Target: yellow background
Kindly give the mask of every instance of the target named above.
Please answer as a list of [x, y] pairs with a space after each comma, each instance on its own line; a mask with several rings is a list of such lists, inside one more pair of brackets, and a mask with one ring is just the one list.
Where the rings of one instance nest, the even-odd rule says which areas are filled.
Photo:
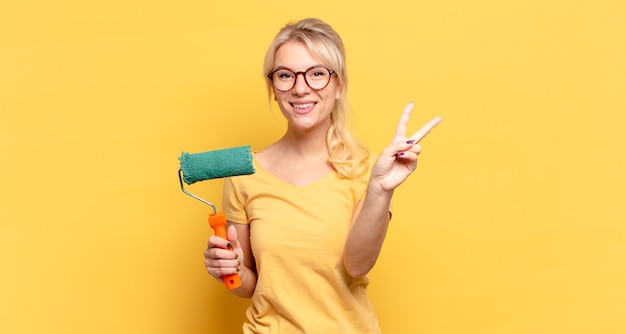
[[[237, 333], [248, 301], [235, 299], [205, 273], [202, 254], [210, 231], [205, 218], [210, 208], [180, 192], [176, 173], [179, 154], [249, 144], [258, 150], [277, 139], [285, 128], [279, 112], [268, 107], [261, 70], [264, 51], [279, 28], [288, 21], [314, 15], [327, 21], [339, 31], [347, 45], [355, 133], [375, 152], [389, 142], [404, 104], [413, 100], [417, 106], [410, 126], [413, 131], [432, 116], [441, 115], [445, 120], [423, 143], [424, 150], [417, 173], [396, 192], [394, 217], [381, 258], [371, 276], [370, 292], [385, 333], [626, 333], [626, 158], [624, 153], [626, 109], [626, 6], [622, 0], [572, 1], [324, 1], [308, 2], [280, 1], [121, 1], [3, 1], [0, 16], [0, 333]], [[221, 181], [205, 182], [194, 188], [202, 197], [220, 202]]]

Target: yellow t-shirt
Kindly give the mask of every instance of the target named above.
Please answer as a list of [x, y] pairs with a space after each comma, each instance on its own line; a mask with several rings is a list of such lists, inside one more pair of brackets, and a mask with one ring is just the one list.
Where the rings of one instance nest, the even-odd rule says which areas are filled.
[[352, 278], [346, 271], [341, 260], [354, 209], [365, 193], [369, 171], [360, 182], [341, 178], [333, 171], [314, 183], [304, 187], [297, 187], [270, 174], [254, 161], [256, 174], [229, 178], [224, 181], [223, 211], [230, 222], [241, 224], [249, 224], [251, 245], [256, 262], [258, 278], [251, 305], [246, 312], [247, 320], [242, 327], [244, 333], [321, 333], [325, 334], [336, 333], [380, 333], [377, 318], [366, 291], [369, 281], [367, 277]]

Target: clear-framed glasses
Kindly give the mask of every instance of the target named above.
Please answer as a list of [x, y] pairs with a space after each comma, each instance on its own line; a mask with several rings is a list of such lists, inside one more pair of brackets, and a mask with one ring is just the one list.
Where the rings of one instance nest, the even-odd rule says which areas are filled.
[[295, 85], [298, 75], [302, 74], [307, 85], [314, 90], [320, 90], [325, 88], [329, 83], [332, 75], [336, 72], [322, 66], [314, 66], [305, 71], [295, 72], [285, 68], [280, 68], [275, 70], [267, 76], [272, 82], [274, 88], [279, 91], [284, 92], [290, 91]]

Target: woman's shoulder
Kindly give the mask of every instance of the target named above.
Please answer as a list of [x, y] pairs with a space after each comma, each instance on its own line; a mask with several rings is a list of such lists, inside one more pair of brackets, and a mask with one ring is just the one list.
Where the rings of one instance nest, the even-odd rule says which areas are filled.
[[277, 160], [279, 156], [280, 151], [275, 143], [261, 150], [255, 151], [253, 153], [255, 161], [262, 166], [266, 166], [271, 165], [272, 162]]

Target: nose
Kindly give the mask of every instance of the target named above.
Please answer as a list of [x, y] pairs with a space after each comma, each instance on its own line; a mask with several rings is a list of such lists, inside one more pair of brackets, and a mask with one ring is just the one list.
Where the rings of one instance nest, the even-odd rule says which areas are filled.
[[[304, 95], [310, 92], [310, 88], [306, 82], [305, 75], [304, 73], [297, 73], [296, 76], [294, 86], [292, 90], [292, 94], [295, 95]], [[302, 76], [301, 78], [300, 80], [300, 76]]]

